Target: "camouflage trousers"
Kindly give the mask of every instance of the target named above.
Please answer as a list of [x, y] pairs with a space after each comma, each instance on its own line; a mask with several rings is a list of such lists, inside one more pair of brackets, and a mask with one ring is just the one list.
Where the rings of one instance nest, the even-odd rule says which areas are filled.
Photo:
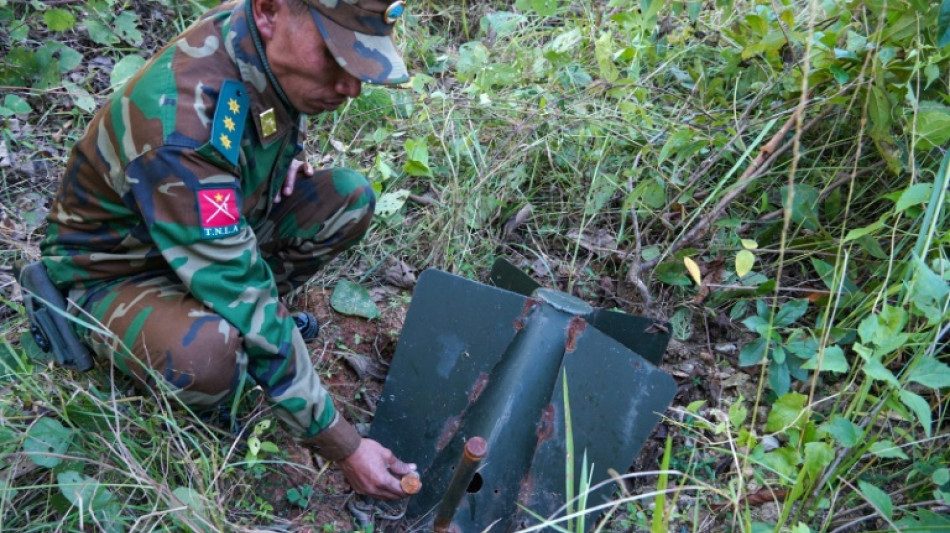
[[[257, 382], [267, 382], [270, 376], [254, 374], [256, 365], [249, 365], [243, 346], [243, 336], [238, 330], [191, 295], [178, 277], [170, 268], [166, 271], [148, 272], [104, 282], [87, 289], [71, 291], [69, 295], [93, 321], [106, 330], [106, 335], [91, 328], [81, 328], [77, 333], [102, 361], [111, 359], [120, 371], [134, 378], [138, 387], [151, 387], [160, 376], [184, 403], [197, 408], [215, 406], [236, 389], [245, 368]], [[279, 294], [285, 296], [311, 278], [314, 273], [339, 253], [358, 242], [367, 231], [372, 218], [375, 202], [371, 187], [363, 176], [350, 170], [323, 170], [311, 177], [299, 176], [292, 196], [281, 198], [267, 218], [253, 225], [262, 256], [274, 274]], [[291, 350], [287, 357], [296, 357], [290, 367], [313, 364], [303, 355]]]

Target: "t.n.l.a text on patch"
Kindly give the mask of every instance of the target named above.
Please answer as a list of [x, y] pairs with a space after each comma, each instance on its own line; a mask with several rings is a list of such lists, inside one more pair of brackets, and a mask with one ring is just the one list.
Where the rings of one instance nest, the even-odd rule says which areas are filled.
[[196, 191], [199, 209], [201, 239], [213, 239], [225, 237], [236, 234], [240, 231], [241, 219], [239, 207], [237, 189], [228, 187], [200, 189]]

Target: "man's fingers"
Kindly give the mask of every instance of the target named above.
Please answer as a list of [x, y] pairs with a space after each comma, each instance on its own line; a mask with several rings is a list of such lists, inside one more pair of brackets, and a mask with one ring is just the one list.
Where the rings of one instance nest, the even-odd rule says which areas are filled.
[[392, 473], [400, 477], [406, 475], [415, 470], [415, 466], [413, 463], [412, 465], [408, 464], [397, 459], [392, 463], [390, 464], [389, 469]]

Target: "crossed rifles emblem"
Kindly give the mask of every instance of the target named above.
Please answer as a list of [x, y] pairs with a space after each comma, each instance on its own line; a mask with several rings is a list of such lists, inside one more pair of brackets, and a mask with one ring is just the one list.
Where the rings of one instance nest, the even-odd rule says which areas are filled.
[[229, 211], [228, 206], [231, 196], [230, 194], [224, 195], [217, 193], [213, 197], [209, 195], [204, 198], [209, 201], [214, 208], [214, 211], [209, 215], [205, 221], [205, 224], [209, 224], [220, 214], [230, 219], [232, 223], [238, 220], [236, 216]]

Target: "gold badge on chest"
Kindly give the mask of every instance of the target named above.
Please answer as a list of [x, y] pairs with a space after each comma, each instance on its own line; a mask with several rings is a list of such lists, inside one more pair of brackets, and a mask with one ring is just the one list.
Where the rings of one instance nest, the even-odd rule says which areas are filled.
[[269, 137], [273, 135], [277, 132], [277, 125], [275, 113], [273, 108], [271, 108], [259, 114], [260, 127], [263, 137]]

